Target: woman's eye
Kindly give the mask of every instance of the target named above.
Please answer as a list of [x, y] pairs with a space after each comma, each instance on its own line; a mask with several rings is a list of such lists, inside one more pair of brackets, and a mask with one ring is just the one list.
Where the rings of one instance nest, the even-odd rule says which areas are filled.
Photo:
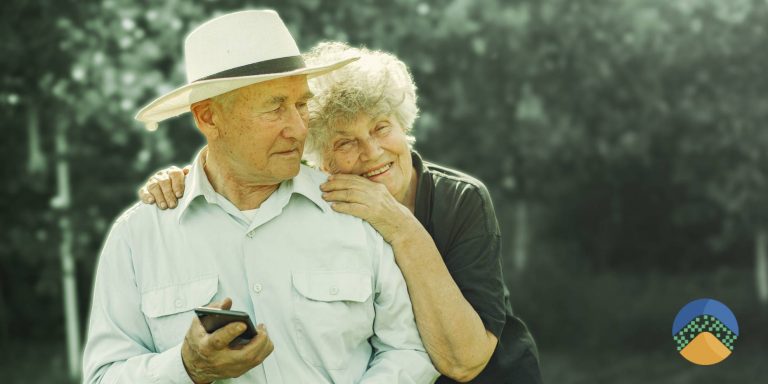
[[351, 147], [352, 143], [352, 141], [350, 140], [344, 140], [336, 143], [336, 149], [347, 149]]
[[380, 133], [388, 131], [390, 127], [389, 125], [382, 125], [377, 127], [376, 127], [375, 131]]

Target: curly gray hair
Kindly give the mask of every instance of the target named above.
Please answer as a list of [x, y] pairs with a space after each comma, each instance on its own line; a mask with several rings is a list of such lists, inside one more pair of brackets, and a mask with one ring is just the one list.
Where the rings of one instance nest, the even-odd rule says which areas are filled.
[[373, 118], [384, 115], [394, 117], [403, 128], [411, 147], [415, 140], [410, 133], [418, 113], [416, 102], [416, 87], [412, 77], [405, 64], [394, 55], [381, 51], [375, 51], [364, 48], [355, 48], [341, 42], [325, 42], [319, 44], [303, 56], [308, 66], [320, 65], [358, 55], [360, 59], [328, 74], [311, 79], [310, 85], [315, 95], [309, 102], [310, 121], [308, 134], [305, 146], [305, 158], [319, 166], [327, 152], [334, 127], [342, 127], [353, 122], [362, 112]]

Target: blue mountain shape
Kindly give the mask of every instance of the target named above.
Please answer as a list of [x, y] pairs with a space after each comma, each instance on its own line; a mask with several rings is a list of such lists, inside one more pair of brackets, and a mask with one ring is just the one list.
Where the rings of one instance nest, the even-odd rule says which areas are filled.
[[702, 298], [693, 301], [686, 305], [678, 314], [675, 319], [673, 324], [672, 335], [676, 334], [691, 321], [698, 316], [703, 315], [709, 315], [713, 316], [719, 320], [733, 332], [738, 336], [739, 332], [738, 324], [734, 315], [724, 304], [714, 299]]

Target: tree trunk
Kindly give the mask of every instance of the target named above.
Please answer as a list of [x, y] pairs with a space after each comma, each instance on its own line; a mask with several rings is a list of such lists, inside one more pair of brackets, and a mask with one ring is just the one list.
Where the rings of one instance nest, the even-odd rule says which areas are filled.
[[513, 262], [515, 273], [519, 274], [524, 272], [527, 265], [528, 259], [529, 228], [528, 211], [528, 205], [527, 200], [523, 197], [516, 199], [514, 217], [514, 233], [513, 256]]
[[[2, 281], [4, 281], [2, 268], [0, 268], [0, 348], [5, 349], [6, 344], [8, 341], [8, 313], [10, 312], [10, 308], [8, 308], [5, 299], [5, 294], [2, 285]], [[0, 352], [0, 356], [4, 355]]]
[[52, 201], [52, 207], [59, 211], [59, 227], [61, 234], [60, 252], [62, 280], [62, 288], [66, 330], [67, 351], [69, 374], [71, 382], [78, 382], [80, 375], [80, 357], [81, 349], [80, 328], [78, 311], [75, 270], [75, 263], [72, 251], [73, 232], [71, 218], [71, 207], [67, 139], [66, 135], [67, 127], [66, 123], [60, 121], [56, 128], [57, 179], [58, 189], [58, 194]]
[[755, 273], [757, 293], [758, 300], [760, 304], [764, 309], [768, 308], [768, 230], [762, 226], [758, 228], [756, 235], [755, 250]]
[[30, 105], [28, 109], [27, 127], [28, 139], [28, 153], [27, 170], [28, 174], [35, 175], [44, 172], [46, 167], [46, 160], [43, 152], [41, 148], [41, 144], [38, 112], [34, 105]]

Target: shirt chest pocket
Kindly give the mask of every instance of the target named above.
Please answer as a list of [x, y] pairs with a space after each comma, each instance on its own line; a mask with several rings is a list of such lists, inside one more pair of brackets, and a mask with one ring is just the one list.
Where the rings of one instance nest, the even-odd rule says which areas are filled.
[[142, 293], [141, 309], [147, 319], [158, 353], [173, 347], [182, 342], [194, 315], [193, 309], [208, 304], [215, 295], [218, 289], [218, 275], [208, 275], [180, 283], [152, 289]]
[[299, 271], [292, 273], [292, 283], [295, 290], [294, 296], [295, 330], [300, 353], [305, 361], [313, 365], [322, 366], [329, 369], [342, 369], [349, 360], [349, 356], [356, 353], [370, 353], [369, 337], [373, 335], [373, 321], [375, 315], [372, 294], [372, 278], [370, 272], [344, 271]]

